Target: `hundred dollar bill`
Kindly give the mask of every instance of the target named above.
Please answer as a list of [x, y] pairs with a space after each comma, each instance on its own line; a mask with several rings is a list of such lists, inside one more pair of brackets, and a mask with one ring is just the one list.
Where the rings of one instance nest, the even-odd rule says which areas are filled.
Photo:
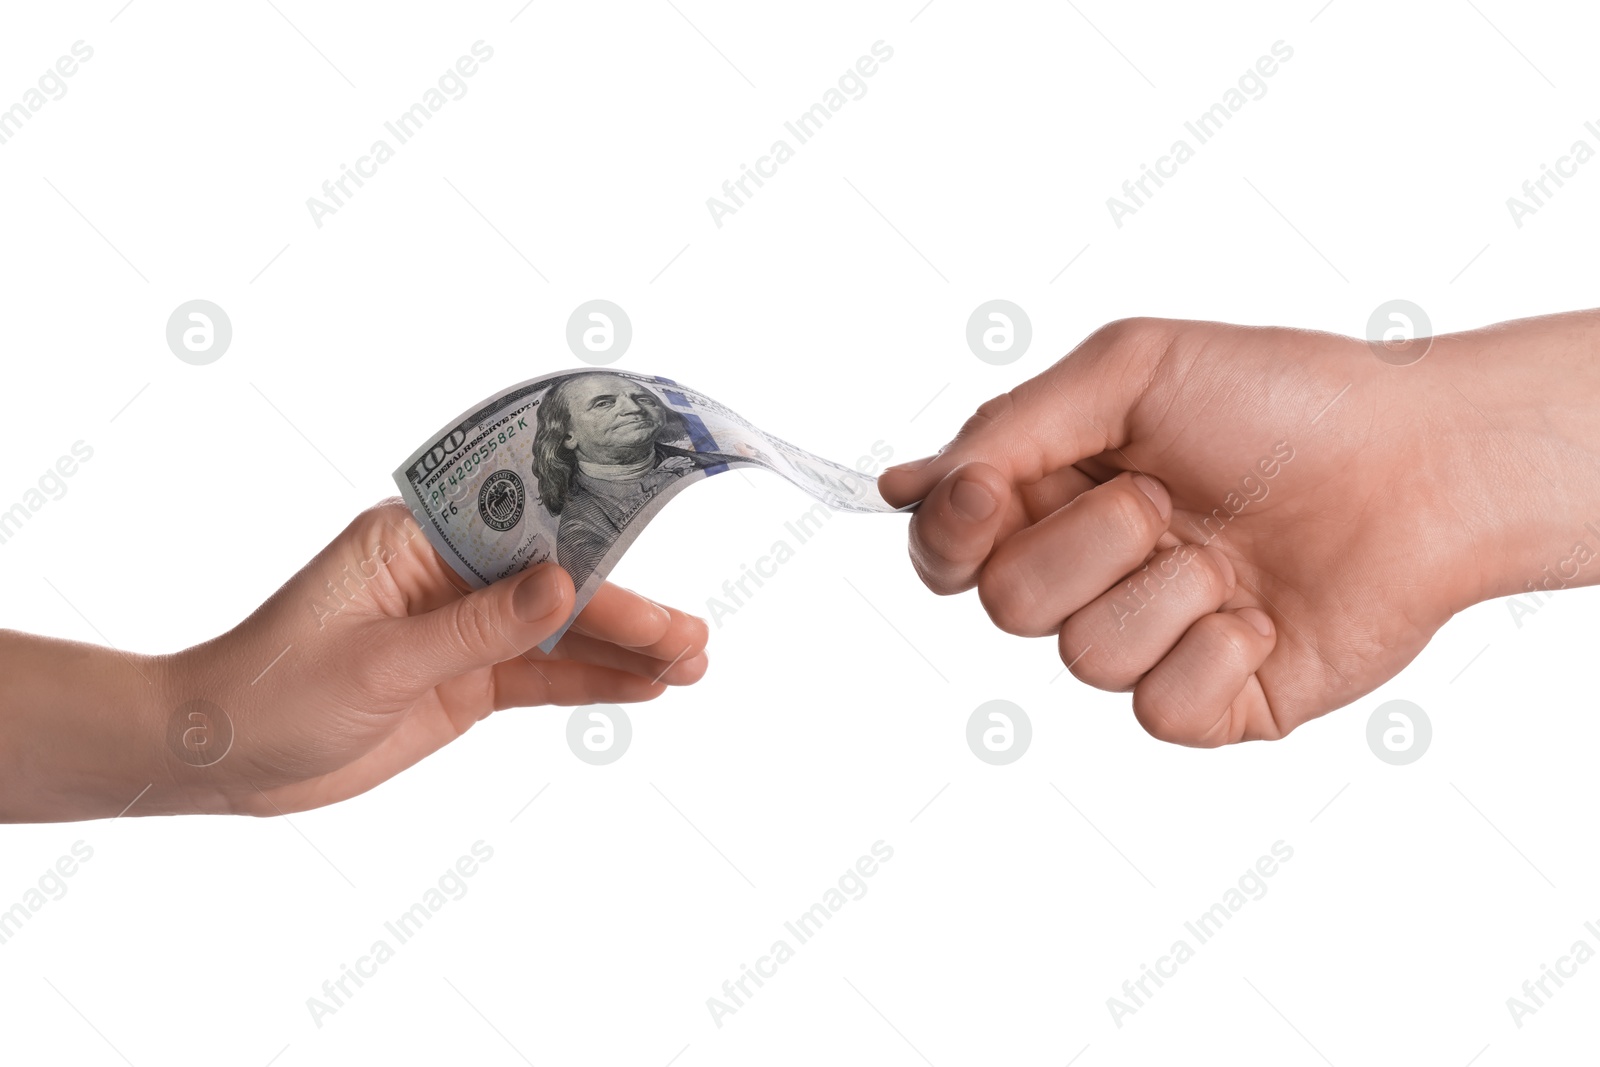
[[849, 512], [894, 512], [877, 491], [875, 477], [817, 456], [761, 430], [717, 401], [665, 378], [616, 371], [576, 370], [546, 374], [503, 390], [450, 422], [413, 454], [393, 477], [434, 549], [475, 589], [552, 558], [570, 573], [577, 593], [574, 615], [540, 647], [549, 652], [636, 537], [669, 500], [691, 484], [739, 465], [776, 471], [830, 507]]

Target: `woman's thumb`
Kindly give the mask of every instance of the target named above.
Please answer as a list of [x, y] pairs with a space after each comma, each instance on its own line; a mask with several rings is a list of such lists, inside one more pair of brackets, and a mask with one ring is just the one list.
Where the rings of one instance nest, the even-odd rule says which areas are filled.
[[554, 563], [545, 563], [462, 597], [437, 609], [399, 622], [397, 638], [390, 643], [394, 656], [403, 658], [408, 671], [428, 688], [462, 674], [522, 655], [558, 630], [571, 614], [575, 593], [568, 573]]

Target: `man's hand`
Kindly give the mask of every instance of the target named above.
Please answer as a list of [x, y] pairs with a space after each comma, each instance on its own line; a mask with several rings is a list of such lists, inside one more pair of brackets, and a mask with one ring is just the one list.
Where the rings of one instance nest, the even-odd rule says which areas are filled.
[[[1000, 629], [1024, 636], [1058, 635], [1060, 656], [1078, 678], [1102, 690], [1132, 691], [1137, 721], [1159, 739], [1196, 746], [1275, 738], [1372, 690], [1408, 664], [1450, 615], [1479, 600], [1520, 591], [1548, 565], [1569, 557], [1587, 519], [1600, 518], [1600, 447], [1593, 410], [1600, 401], [1600, 316], [1580, 312], [1436, 339], [1422, 362], [1402, 367], [1381, 362], [1365, 341], [1311, 332], [1160, 320], [1127, 320], [1104, 327], [1049, 370], [983, 405], [939, 455], [885, 471], [879, 489], [892, 504], [923, 501], [911, 519], [910, 550], [915, 569], [936, 594], [977, 587], [983, 606]], [[1591, 584], [1598, 564], [1568, 584]]]

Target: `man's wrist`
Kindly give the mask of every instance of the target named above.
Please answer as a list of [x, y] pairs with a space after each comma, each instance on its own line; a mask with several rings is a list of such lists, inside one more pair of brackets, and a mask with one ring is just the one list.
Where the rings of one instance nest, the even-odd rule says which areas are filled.
[[1428, 461], [1439, 469], [1442, 501], [1470, 532], [1471, 558], [1460, 563], [1474, 572], [1467, 597], [1454, 610], [1483, 600], [1532, 591], [1546, 592], [1600, 583], [1600, 312], [1580, 312], [1505, 324], [1464, 334], [1438, 338], [1422, 365], [1429, 401], [1416, 415], [1429, 423]]

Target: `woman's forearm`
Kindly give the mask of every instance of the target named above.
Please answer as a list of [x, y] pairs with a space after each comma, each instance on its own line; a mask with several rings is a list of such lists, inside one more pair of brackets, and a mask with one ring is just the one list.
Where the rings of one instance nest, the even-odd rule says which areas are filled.
[[0, 822], [41, 822], [116, 817], [137, 800], [141, 808], [172, 812], [187, 810], [189, 789], [176, 789], [168, 761], [164, 709], [169, 694], [167, 659], [0, 629], [0, 776]]

